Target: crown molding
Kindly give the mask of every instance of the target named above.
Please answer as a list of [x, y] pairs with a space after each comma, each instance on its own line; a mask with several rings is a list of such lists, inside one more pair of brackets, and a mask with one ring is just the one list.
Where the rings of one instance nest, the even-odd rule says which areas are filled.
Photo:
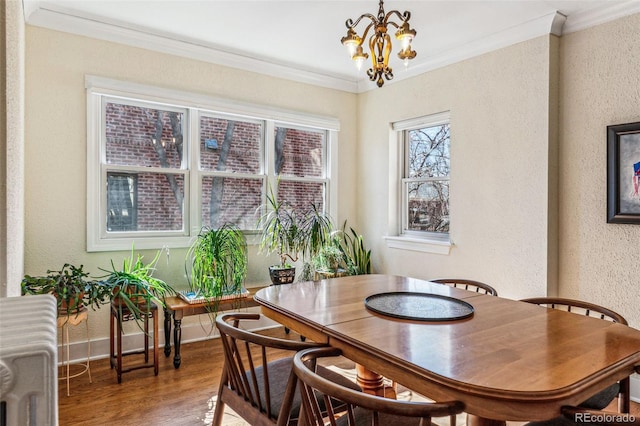
[[356, 92], [357, 88], [356, 80], [340, 76], [328, 75], [266, 60], [229, 52], [215, 46], [206, 45], [199, 41], [186, 39], [178, 39], [173, 35], [156, 33], [144, 28], [132, 28], [113, 22], [105, 22], [89, 16], [79, 16], [61, 8], [52, 8], [48, 5], [37, 2], [25, 2], [29, 7], [25, 11], [25, 20], [27, 24], [131, 46], [234, 68], [298, 82], [350, 92]]
[[[394, 75], [394, 82], [410, 78], [440, 68], [493, 51], [544, 35], [553, 34], [560, 36], [562, 32], [562, 28], [566, 20], [566, 16], [558, 12], [554, 12], [506, 29], [458, 46], [453, 47], [435, 54], [427, 61]], [[358, 92], [363, 92], [374, 89], [375, 85], [366, 80], [360, 80], [358, 84]]]
[[[140, 27], [132, 27], [116, 22], [106, 22], [99, 17], [83, 16], [57, 6], [53, 7], [45, 2], [38, 0], [23, 0], [25, 19], [27, 24], [75, 34], [211, 63], [219, 65], [307, 84], [354, 93], [362, 93], [377, 88], [376, 83], [372, 82], [363, 74], [361, 78], [342, 75], [329, 75], [287, 64], [275, 63], [266, 58], [257, 58], [227, 51], [223, 47], [204, 44], [196, 40], [186, 39], [178, 39], [170, 33], [161, 33]], [[537, 37], [550, 34], [559, 36], [584, 29], [632, 14], [640, 13], [640, 0], [629, 0], [625, 2], [613, 4], [609, 7], [578, 13], [567, 17], [557, 11], [458, 46], [454, 46], [433, 54], [429, 60], [396, 73], [393, 80], [385, 83], [389, 85], [458, 62]]]
[[563, 30], [563, 34], [566, 34], [578, 31], [618, 19], [627, 16], [640, 13], [640, 1], [636, 0], [629, 0], [625, 2], [612, 4], [608, 7], [591, 10], [569, 16]]

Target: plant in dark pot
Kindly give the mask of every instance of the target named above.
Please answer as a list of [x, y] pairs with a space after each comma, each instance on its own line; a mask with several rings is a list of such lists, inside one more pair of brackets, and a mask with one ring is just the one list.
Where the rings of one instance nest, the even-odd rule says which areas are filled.
[[216, 298], [230, 295], [239, 294], [242, 290], [247, 273], [248, 258], [246, 237], [234, 224], [226, 223], [218, 228], [203, 228], [200, 233], [187, 252], [185, 266], [189, 280], [190, 289], [193, 297]]
[[291, 264], [301, 259], [309, 259], [316, 255], [321, 248], [327, 243], [333, 225], [328, 215], [317, 208], [313, 203], [306, 208], [297, 208], [286, 201], [277, 199], [273, 192], [269, 191], [267, 195], [267, 203], [258, 224], [261, 230], [260, 250], [268, 254], [275, 253], [280, 257], [280, 263], [269, 267], [272, 284], [284, 284], [293, 282], [295, 278], [295, 267]]
[[111, 264], [111, 270], [102, 270], [108, 273], [101, 281], [111, 289], [111, 298], [119, 312], [119, 318], [135, 319], [139, 326], [141, 321], [150, 314], [152, 302], [164, 307], [164, 297], [175, 293], [174, 289], [162, 280], [152, 276], [161, 253], [157, 251], [152, 261], [146, 264], [142, 261], [143, 257], [139, 254], [135, 255], [133, 247], [130, 256], [124, 259], [121, 269], [116, 268], [112, 259]]
[[70, 315], [79, 313], [85, 307], [89, 307], [93, 310], [110, 301], [111, 288], [103, 283], [89, 278], [89, 274], [83, 270], [83, 265], [75, 266], [67, 263], [59, 270], [48, 270], [46, 276], [35, 276], [25, 275], [21, 283], [22, 294], [38, 295], [43, 294], [50, 294], [56, 298], [59, 315]]

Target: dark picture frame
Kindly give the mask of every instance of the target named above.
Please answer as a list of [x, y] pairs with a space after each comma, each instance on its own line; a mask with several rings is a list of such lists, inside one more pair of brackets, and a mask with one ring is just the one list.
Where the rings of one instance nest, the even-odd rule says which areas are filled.
[[640, 122], [607, 126], [607, 223], [628, 224], [640, 224]]

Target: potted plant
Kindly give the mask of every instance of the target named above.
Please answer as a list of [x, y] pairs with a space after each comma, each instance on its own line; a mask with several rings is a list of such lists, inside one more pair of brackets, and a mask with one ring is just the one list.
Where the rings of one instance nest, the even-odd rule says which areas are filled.
[[162, 280], [152, 276], [161, 252], [157, 251], [152, 261], [146, 264], [142, 262], [143, 256], [135, 255], [133, 247], [130, 256], [124, 259], [122, 268], [118, 269], [111, 260], [111, 270], [102, 270], [109, 274], [101, 278], [102, 284], [111, 288], [111, 297], [119, 310], [119, 318], [124, 318], [127, 313], [138, 323], [150, 314], [151, 303], [155, 302], [162, 307], [164, 306], [164, 297], [169, 294], [175, 294], [173, 288]]
[[343, 254], [348, 275], [362, 275], [371, 273], [371, 250], [365, 247], [362, 235], [358, 234], [351, 226], [348, 233], [346, 230], [346, 220], [341, 229], [336, 231], [332, 235], [332, 241], [335, 241], [340, 250]]
[[187, 252], [185, 266], [189, 280], [189, 286], [194, 297], [216, 298], [240, 293], [242, 289], [247, 273], [248, 256], [246, 239], [243, 233], [235, 225], [227, 223], [216, 229], [204, 227]]
[[267, 205], [263, 207], [266, 211], [261, 216], [258, 224], [261, 229], [260, 250], [267, 253], [277, 253], [280, 259], [280, 263], [269, 267], [272, 284], [292, 283], [295, 277], [295, 267], [291, 264], [301, 259], [312, 258], [327, 243], [332, 226], [329, 216], [312, 204], [306, 209], [300, 209], [296, 208], [285, 200], [278, 200], [271, 190], [267, 195]]
[[111, 292], [110, 287], [101, 282], [90, 279], [89, 274], [83, 270], [83, 265], [77, 267], [66, 262], [60, 270], [48, 270], [46, 276], [35, 276], [25, 275], [21, 283], [22, 293], [34, 295], [38, 294], [51, 294], [56, 298], [59, 315], [67, 315], [76, 314], [86, 307], [90, 307], [94, 310], [110, 300]]
[[313, 266], [315, 269], [315, 274], [314, 279], [329, 278], [344, 276], [348, 275], [346, 267], [346, 258], [338, 243], [334, 238], [330, 243], [320, 249], [317, 255], [312, 260]]

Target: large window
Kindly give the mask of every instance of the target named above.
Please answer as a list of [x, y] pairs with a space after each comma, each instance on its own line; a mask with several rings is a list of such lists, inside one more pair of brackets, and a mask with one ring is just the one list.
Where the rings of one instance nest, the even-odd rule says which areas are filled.
[[397, 217], [392, 217], [392, 226], [387, 244], [392, 247], [441, 253], [448, 253], [450, 225], [449, 201], [450, 149], [450, 134], [449, 113], [446, 112], [393, 123], [393, 135], [391, 143], [397, 146], [397, 191], [390, 191], [396, 196], [393, 202], [397, 204]]
[[137, 248], [186, 247], [203, 226], [218, 227], [225, 223], [231, 223], [248, 232], [255, 231], [268, 188], [294, 205], [313, 203], [325, 211], [329, 210], [330, 176], [330, 146], [336, 139], [337, 123], [334, 119], [315, 117], [251, 105], [243, 105], [197, 95], [126, 83], [94, 77], [87, 77], [88, 128], [88, 178], [87, 243], [89, 251], [129, 249], [134, 241]]

